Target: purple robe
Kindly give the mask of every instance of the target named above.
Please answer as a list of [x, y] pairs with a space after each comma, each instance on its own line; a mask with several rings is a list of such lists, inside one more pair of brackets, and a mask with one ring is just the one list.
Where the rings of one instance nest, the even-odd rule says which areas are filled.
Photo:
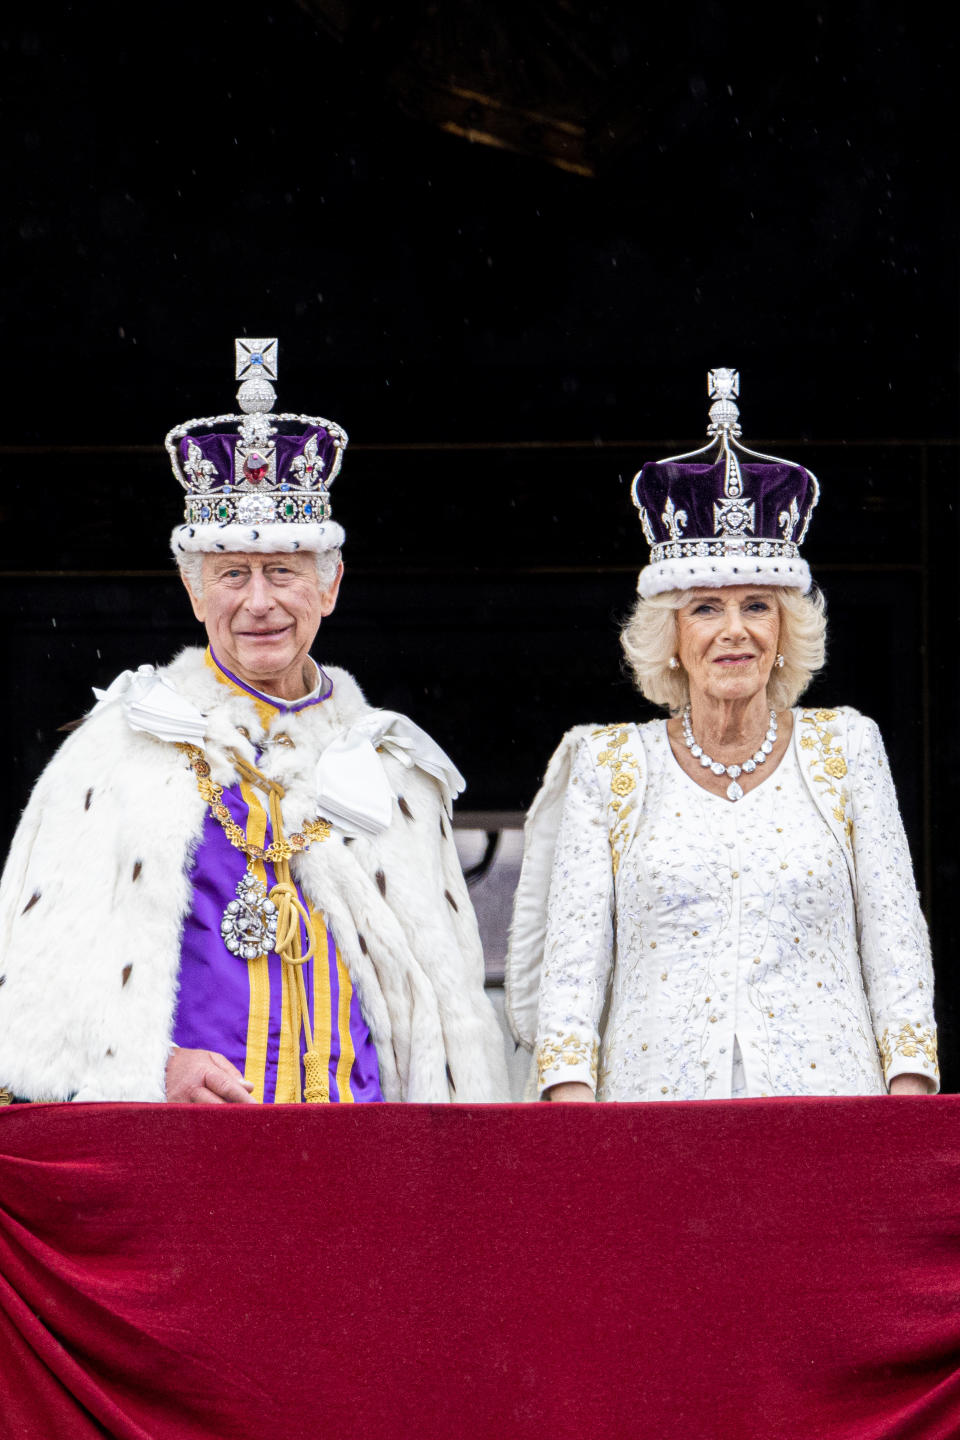
[[[292, 1101], [303, 1093], [303, 1028], [294, 1036], [289, 1001], [296, 979], [275, 951], [248, 962], [228, 952], [219, 931], [222, 916], [248, 863], [245, 855], [230, 844], [219, 822], [208, 812], [190, 872], [194, 896], [182, 937], [178, 1003], [172, 1039], [177, 1046], [212, 1050], [223, 1054], [254, 1084], [254, 1097], [268, 1103]], [[328, 1057], [330, 1101], [361, 1102], [382, 1100], [376, 1052], [348, 973], [331, 934], [298, 886], [297, 896], [313, 918], [317, 953], [302, 966], [315, 1047]], [[252, 839], [266, 847], [272, 839], [269, 814], [255, 788], [241, 782], [224, 789], [222, 800], [237, 825]], [[223, 683], [253, 697], [264, 720], [326, 700], [333, 689], [325, 675], [316, 695], [289, 705], [253, 690], [224, 669], [210, 652], [207, 658]], [[256, 871], [269, 890], [276, 881], [273, 865], [261, 861]], [[301, 920], [301, 945], [307, 950], [305, 928]]]

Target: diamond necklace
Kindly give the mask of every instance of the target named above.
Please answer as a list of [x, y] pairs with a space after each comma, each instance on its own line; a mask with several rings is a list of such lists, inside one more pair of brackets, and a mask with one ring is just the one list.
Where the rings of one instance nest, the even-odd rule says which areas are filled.
[[691, 724], [691, 706], [689, 702], [685, 705], [682, 715], [684, 742], [693, 757], [699, 760], [702, 767], [709, 768], [716, 776], [727, 775], [732, 779], [726, 790], [727, 798], [734, 803], [744, 796], [743, 788], [737, 783], [741, 773], [751, 774], [758, 765], [764, 764], [772, 751], [777, 738], [778, 722], [775, 709], [771, 708], [769, 716], [769, 727], [761, 744], [753, 756], [740, 763], [726, 766], [710, 757], [696, 741]]

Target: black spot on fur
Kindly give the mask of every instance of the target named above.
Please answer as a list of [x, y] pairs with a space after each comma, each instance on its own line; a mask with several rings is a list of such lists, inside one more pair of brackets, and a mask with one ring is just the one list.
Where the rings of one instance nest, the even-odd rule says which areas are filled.
[[447, 837], [447, 832], [444, 818], [441, 813], [439, 821], [440, 827], [440, 831], [441, 835], [445, 838]]
[[414, 818], [413, 814], [408, 804], [403, 796], [398, 796], [398, 805], [401, 812], [408, 820], [413, 820]]
[[363, 934], [358, 932], [358, 942], [362, 953], [365, 955], [369, 954], [367, 943]]
[[446, 1066], [446, 1075], [449, 1086], [454, 1095], [456, 1092], [456, 1088], [450, 1068], [449, 1063]]
[[84, 803], [84, 809], [89, 811], [93, 793], [93, 789], [92, 787], [87, 790]]
[[300, 546], [300, 542], [293, 541], [293, 547], [292, 547], [294, 551], [299, 550]]
[[41, 897], [41, 892], [37, 889], [25, 906], [21, 913], [24, 915], [34, 907]]
[[219, 551], [224, 551], [225, 547], [221, 542], [215, 542], [215, 549]]
[[132, 878], [134, 882], [138, 879], [142, 871], [142, 862], [138, 858], [133, 867]]
[[458, 906], [454, 898], [447, 889], [444, 893], [446, 899], [456, 913], [458, 911]]
[[6, 978], [5, 974], [0, 976], [0, 988], [6, 983]]
[[105, 1058], [114, 1058], [115, 1054], [114, 1050], [112, 1048], [108, 1048], [105, 1053]]
[[344, 845], [351, 845], [354, 841], [355, 837], [351, 836], [344, 836], [343, 841]]
[[378, 870], [375, 876], [376, 882], [382, 896], [386, 896], [386, 878], [384, 873], [382, 870]]
[[178, 550], [182, 553], [186, 553], [184, 548], [182, 544], [178, 541], [178, 545], [177, 546]]
[[189, 528], [188, 534], [191, 539], [195, 536], [195, 529], [192, 527]]
[[128, 964], [122, 968], [122, 987], [125, 987], [129, 980], [132, 970], [132, 964]]
[[259, 538], [259, 533], [256, 529], [252, 529], [250, 533], [251, 535], [251, 539], [255, 541]]

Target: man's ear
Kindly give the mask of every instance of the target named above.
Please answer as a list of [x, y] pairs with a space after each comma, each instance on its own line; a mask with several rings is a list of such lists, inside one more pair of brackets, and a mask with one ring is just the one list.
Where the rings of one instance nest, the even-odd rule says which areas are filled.
[[[330, 615], [335, 607], [344, 570], [343, 562], [341, 561], [332, 582], [321, 594], [321, 614], [324, 618]], [[194, 604], [196, 614], [196, 601]]]
[[204, 597], [196, 595], [187, 578], [183, 571], [180, 571], [180, 577], [188, 594], [192, 608], [196, 618], [201, 623], [205, 623], [206, 606]]

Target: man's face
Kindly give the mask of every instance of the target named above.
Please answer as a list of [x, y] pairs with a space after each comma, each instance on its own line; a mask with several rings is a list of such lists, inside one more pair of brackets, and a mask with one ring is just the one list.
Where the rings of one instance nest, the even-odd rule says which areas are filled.
[[211, 647], [224, 666], [252, 688], [285, 699], [295, 700], [308, 692], [313, 680], [304, 676], [305, 661], [321, 621], [335, 607], [342, 571], [341, 564], [330, 587], [322, 590], [313, 553], [289, 554], [206, 553], [203, 557], [203, 594], [197, 597], [185, 580], [195, 615], [205, 626]]

